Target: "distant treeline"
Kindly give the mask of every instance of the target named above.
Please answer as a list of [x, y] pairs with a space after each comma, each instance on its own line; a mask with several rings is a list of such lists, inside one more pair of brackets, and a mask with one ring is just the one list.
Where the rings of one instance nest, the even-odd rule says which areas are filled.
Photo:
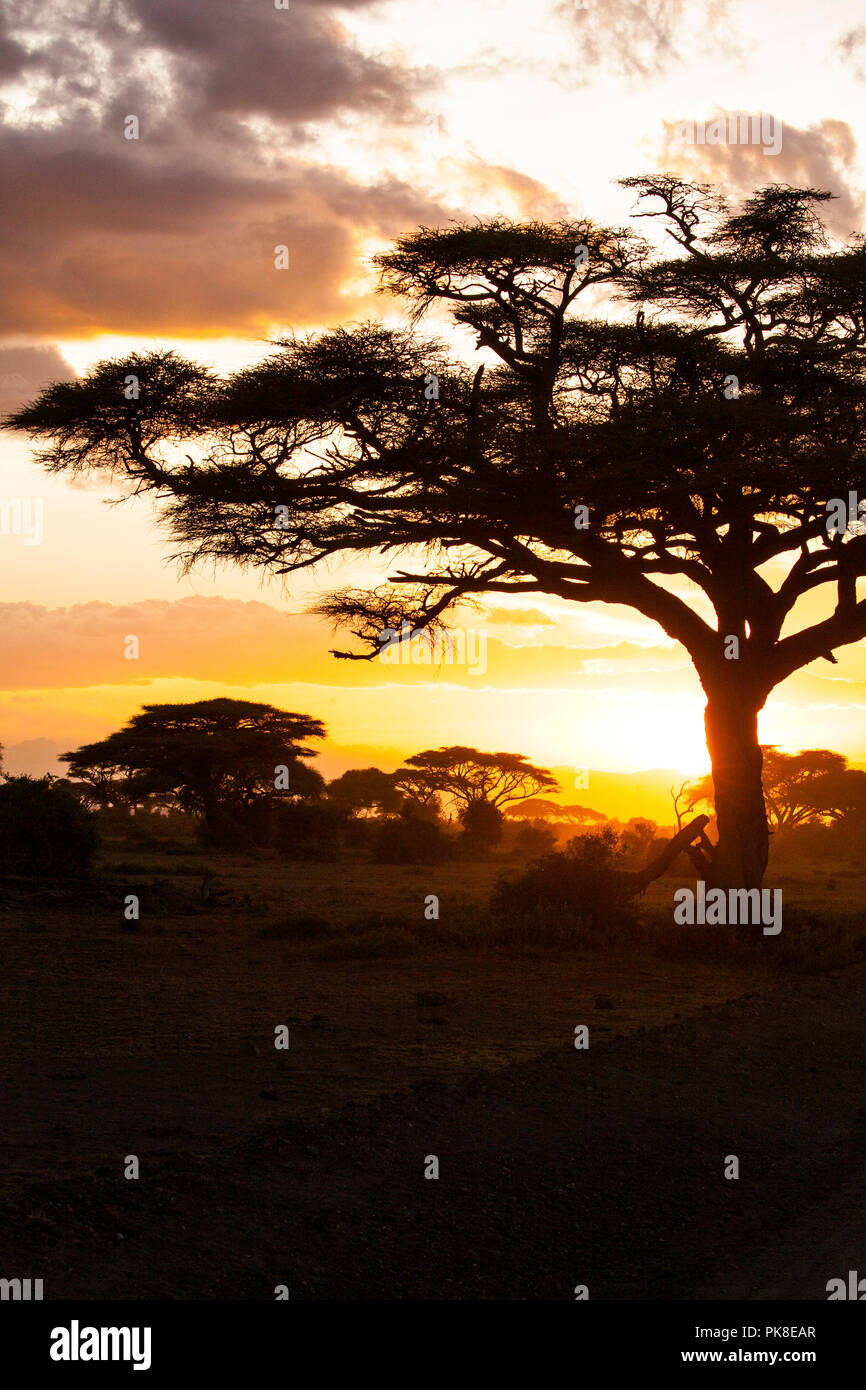
[[[551, 799], [562, 790], [552, 773], [517, 753], [485, 751], [462, 745], [422, 750], [391, 774], [375, 767], [352, 769], [327, 783], [311, 764], [326, 728], [319, 719], [259, 703], [219, 699], [191, 703], [147, 705], [116, 734], [61, 755], [70, 768], [67, 778], [8, 777], [0, 787], [0, 862], [5, 872], [50, 873], [86, 867], [102, 833], [144, 842], [194, 834], [202, 844], [222, 850], [272, 849], [291, 858], [329, 859], [361, 854], [381, 863], [428, 863], [456, 857], [511, 857], [529, 863], [603, 826], [613, 834], [626, 864], [646, 859], [662, 837], [662, 827], [643, 817], [611, 822], [598, 810]], [[764, 795], [775, 838], [810, 853], [855, 851], [866, 836], [866, 773], [850, 768], [844, 756], [824, 749], [788, 755], [769, 745], [764, 753]], [[690, 814], [714, 810], [710, 777], [685, 782], [671, 793], [677, 829]]]

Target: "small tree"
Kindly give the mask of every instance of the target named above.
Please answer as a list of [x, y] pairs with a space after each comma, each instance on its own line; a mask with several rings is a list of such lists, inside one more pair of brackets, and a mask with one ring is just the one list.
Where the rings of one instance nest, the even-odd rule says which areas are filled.
[[497, 806], [486, 800], [477, 800], [464, 805], [459, 817], [465, 843], [468, 848], [486, 851], [491, 850], [500, 843], [503, 833], [503, 815]]

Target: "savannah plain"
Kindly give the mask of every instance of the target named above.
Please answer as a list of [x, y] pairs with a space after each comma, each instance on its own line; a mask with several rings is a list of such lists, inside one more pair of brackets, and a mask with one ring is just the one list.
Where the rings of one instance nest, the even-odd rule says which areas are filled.
[[[4, 880], [2, 1001], [5, 1029], [7, 1264], [39, 1273], [51, 1298], [271, 1298], [281, 1282], [294, 1298], [570, 1298], [579, 1283], [600, 1298], [823, 1298], [826, 1281], [853, 1266], [866, 1134], [862, 1051], [866, 870], [849, 862], [772, 862], [768, 882], [783, 889], [786, 913], [781, 937], [742, 936], [725, 927], [672, 927], [670, 901], [683, 872], [659, 879], [643, 896], [636, 925], [618, 934], [586, 923], [510, 924], [488, 911], [488, 896], [507, 859], [417, 866], [292, 860], [266, 851], [229, 854], [199, 849], [192, 836], [136, 833], [107, 839], [89, 880], [41, 890]], [[132, 890], [141, 897], [141, 920], [126, 923], [119, 905]], [[135, 1153], [147, 1182], [125, 1181], [122, 1167]], [[728, 1154], [740, 1157], [739, 1181], [721, 1176]], [[440, 1159], [439, 1182], [423, 1178], [429, 1155]], [[289, 1027], [289, 1049], [273, 1046], [276, 1026]], [[429, 894], [439, 897], [439, 920], [424, 919]], [[589, 1026], [589, 1048], [574, 1047], [575, 1028]]]

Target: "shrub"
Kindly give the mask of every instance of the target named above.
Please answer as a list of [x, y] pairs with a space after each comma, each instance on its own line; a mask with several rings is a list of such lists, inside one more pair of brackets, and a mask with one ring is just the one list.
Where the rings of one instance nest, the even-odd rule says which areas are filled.
[[248, 850], [269, 847], [275, 848], [290, 859], [328, 861], [339, 858], [347, 814], [342, 808], [319, 798], [279, 801], [263, 797], [244, 805], [225, 803], [199, 824], [199, 839], [205, 847], [232, 850]]
[[537, 917], [538, 913], [567, 914], [586, 923], [609, 926], [634, 922], [636, 915], [633, 908], [633, 889], [628, 875], [622, 866], [626, 852], [621, 840], [609, 826], [597, 831], [571, 839], [563, 851], [553, 851], [535, 860], [517, 877], [506, 875], [499, 878], [491, 894], [490, 909], [495, 915], [508, 918]]
[[371, 858], [380, 863], [405, 864], [424, 864], [440, 862], [453, 854], [452, 841], [442, 826], [414, 814], [408, 814], [383, 820], [376, 825], [371, 835], [370, 846]]
[[462, 812], [460, 818], [462, 828], [461, 847], [471, 852], [487, 853], [496, 847], [502, 839], [504, 818], [500, 810], [488, 802], [478, 801], [466, 806]]
[[62, 874], [75, 874], [86, 870], [98, 843], [95, 815], [84, 807], [67, 784], [50, 776], [40, 779], [23, 776], [10, 776], [0, 787], [0, 867], [6, 873], [57, 877]]
[[538, 819], [521, 823], [514, 834], [512, 844], [512, 853], [514, 857], [525, 863], [553, 852], [556, 841], [556, 834], [544, 820]]

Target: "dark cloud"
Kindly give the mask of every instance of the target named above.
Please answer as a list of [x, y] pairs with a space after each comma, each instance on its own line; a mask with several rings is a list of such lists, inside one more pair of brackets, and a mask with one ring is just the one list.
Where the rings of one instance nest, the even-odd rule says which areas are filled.
[[[366, 241], [386, 242], [422, 223], [441, 224], [463, 212], [385, 172], [367, 180], [324, 163], [314, 143], [326, 118], [369, 121], [369, 148], [377, 130], [413, 115], [412, 101], [427, 79], [398, 60], [362, 53], [339, 17], [369, 7], [370, 0], [349, 0], [342, 5], [293, 0], [287, 11], [266, 0], [70, 0], [58, 11], [35, 0], [8, 0], [6, 39], [27, 38], [22, 79], [29, 103], [27, 118], [12, 101], [0, 141], [0, 186], [9, 192], [0, 233], [0, 336], [78, 337], [103, 333], [196, 336], [270, 336], [276, 331], [376, 312], [372, 275], [358, 248]], [[471, 161], [440, 161], [438, 170], [472, 212], [505, 206], [524, 216], [562, 215], [563, 207], [543, 184], [511, 168]], [[139, 139], [124, 138], [124, 121], [131, 114], [139, 119]], [[288, 247], [289, 269], [275, 268], [275, 247]]]
[[[255, 0], [128, 0], [128, 11], [138, 27], [135, 43], [157, 50], [184, 75], [182, 102], [199, 116], [214, 113], [267, 116], [278, 122], [316, 120], [341, 110], [380, 111], [397, 118], [411, 116], [418, 87], [430, 77], [359, 51], [345, 27], [339, 23], [328, 4], [292, 3], [287, 11]], [[357, 0], [350, 8], [365, 8], [364, 0]]]
[[[443, 220], [448, 216], [440, 206], [394, 178], [366, 187], [340, 171], [290, 161], [273, 174], [262, 169], [246, 172], [229, 162], [221, 169], [190, 151], [153, 160], [134, 142], [118, 141], [115, 147], [69, 148], [61, 132], [7, 131], [0, 140], [0, 183], [12, 192], [0, 232], [0, 333], [75, 336], [102, 331], [206, 335], [230, 332], [267, 334], [273, 326], [322, 321], [360, 306], [340, 295], [340, 286], [365, 270], [356, 255], [356, 236], [369, 233], [389, 237], [420, 222]], [[289, 270], [275, 270], [274, 247], [289, 247]]]
[[779, 182], [814, 187], [831, 192], [836, 200], [824, 206], [822, 214], [832, 231], [844, 238], [862, 227], [866, 202], [863, 191], [853, 183], [853, 171], [857, 154], [857, 144], [850, 126], [842, 120], [826, 119], [805, 129], [781, 122], [781, 148], [778, 154], [765, 154], [760, 144], [735, 143], [711, 145], [686, 142], [680, 134], [681, 121], [664, 122], [665, 144], [658, 162], [663, 169], [720, 184], [731, 196], [740, 197], [751, 193], [757, 187]]
[[205, 126], [225, 116], [245, 118], [263, 116], [280, 125], [319, 120], [348, 112], [387, 115], [390, 121], [414, 117], [416, 96], [432, 82], [432, 73], [361, 51], [338, 11], [369, 9], [375, 0], [330, 4], [293, 0], [286, 11], [262, 0], [68, 0], [59, 10], [37, 0], [14, 0], [8, 5], [0, 48], [0, 64], [10, 73], [24, 75], [42, 110], [54, 109], [64, 120], [88, 115], [110, 124], [122, 108], [150, 119], [151, 128], [173, 132], [181, 125]]
[[75, 379], [75, 372], [55, 346], [40, 346], [0, 345], [0, 416], [10, 413], [30, 400], [51, 381], [68, 381]]
[[[331, 4], [294, 0], [286, 11], [262, 0], [71, 0], [58, 11], [38, 0], [7, 0], [0, 56], [24, 84], [7, 88], [7, 121], [0, 140], [0, 186], [9, 192], [0, 240], [0, 334], [76, 336], [103, 332], [268, 335], [274, 328], [321, 322], [370, 307], [366, 292], [344, 295], [341, 288], [364, 275], [356, 250], [360, 236], [389, 239], [419, 223], [448, 217], [439, 204], [387, 174], [370, 183], [302, 157], [313, 136], [306, 122], [348, 117], [393, 122], [414, 117], [413, 97], [427, 79], [398, 61], [363, 53], [337, 16], [370, 6], [370, 0]], [[275, 247], [288, 246], [290, 269], [275, 270]], [[124, 139], [124, 120], [136, 115], [140, 139]], [[29, 115], [15, 101], [25, 89]]]

